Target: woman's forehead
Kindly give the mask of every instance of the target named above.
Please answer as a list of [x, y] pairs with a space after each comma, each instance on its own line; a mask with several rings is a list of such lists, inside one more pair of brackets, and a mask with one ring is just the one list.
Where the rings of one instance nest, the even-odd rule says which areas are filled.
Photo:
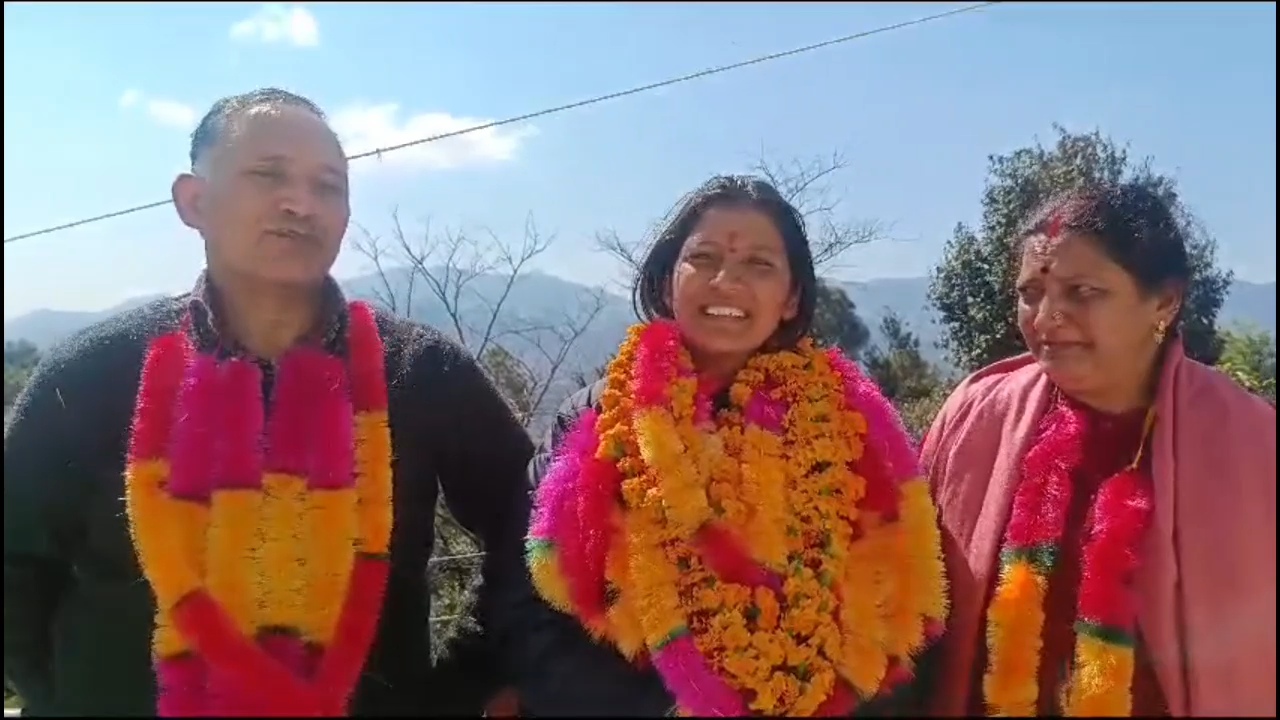
[[1024, 273], [1031, 272], [1041, 275], [1054, 275], [1071, 276], [1083, 274], [1100, 274], [1119, 269], [1103, 251], [1095, 238], [1087, 234], [1067, 232], [1052, 237], [1045, 234], [1029, 237], [1022, 256], [1022, 269]]

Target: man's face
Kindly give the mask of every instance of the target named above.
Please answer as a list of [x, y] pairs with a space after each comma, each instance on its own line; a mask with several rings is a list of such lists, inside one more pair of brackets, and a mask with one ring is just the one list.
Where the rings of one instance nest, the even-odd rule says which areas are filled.
[[237, 116], [227, 128], [218, 145], [208, 150], [194, 174], [180, 176], [174, 185], [174, 199], [183, 222], [203, 235], [210, 265], [243, 277], [283, 284], [312, 284], [322, 279], [333, 266], [350, 218], [347, 165], [340, 147], [330, 128], [318, 117], [302, 108], [265, 106]]

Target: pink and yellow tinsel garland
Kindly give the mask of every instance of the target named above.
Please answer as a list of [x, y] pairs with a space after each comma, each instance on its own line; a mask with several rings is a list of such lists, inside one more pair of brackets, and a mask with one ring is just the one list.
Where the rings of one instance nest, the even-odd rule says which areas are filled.
[[673, 324], [661, 322], [635, 328], [610, 368], [600, 410], [586, 413], [566, 436], [538, 490], [529, 538], [529, 564], [537, 587], [548, 603], [577, 618], [590, 633], [613, 643], [624, 656], [653, 663], [685, 715], [736, 716], [749, 714], [839, 715], [910, 676], [911, 658], [940, 626], [948, 608], [933, 505], [897, 416], [870, 381], [837, 352], [819, 352], [804, 343], [798, 351], [761, 356], [748, 365], [730, 391], [733, 409], [716, 421]]
[[127, 509], [138, 558], [158, 602], [154, 636], [159, 716], [343, 716], [376, 631], [388, 571], [391, 522], [391, 453], [382, 344], [372, 310], [362, 302], [350, 305], [347, 361], [314, 348], [298, 347], [280, 361], [270, 420], [266, 420], [260, 369], [243, 359], [220, 360], [195, 350], [184, 331], [155, 338], [145, 360], [132, 429], [126, 476]]

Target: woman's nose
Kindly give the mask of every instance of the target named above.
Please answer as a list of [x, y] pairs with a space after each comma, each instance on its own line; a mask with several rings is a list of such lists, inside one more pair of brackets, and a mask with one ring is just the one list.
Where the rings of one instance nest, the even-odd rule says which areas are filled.
[[713, 286], [736, 285], [741, 284], [743, 274], [737, 263], [729, 262], [724, 262], [717, 267], [712, 276], [710, 281]]
[[1057, 303], [1046, 296], [1041, 299], [1037, 306], [1035, 315], [1033, 319], [1033, 327], [1038, 334], [1043, 334], [1060, 325], [1065, 317], [1064, 312], [1059, 308]]

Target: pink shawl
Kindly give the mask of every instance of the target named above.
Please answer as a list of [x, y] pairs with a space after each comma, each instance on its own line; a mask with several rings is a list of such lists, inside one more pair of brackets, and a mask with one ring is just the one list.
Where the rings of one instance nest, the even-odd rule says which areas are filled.
[[[1276, 716], [1276, 411], [1217, 371], [1187, 358], [1176, 342], [1166, 357], [1156, 399], [1157, 424], [1151, 453], [1157, 503], [1139, 575], [1139, 626], [1172, 716]], [[928, 701], [934, 716], [962, 716], [970, 705], [978, 644], [985, 642], [984, 609], [1023, 456], [1050, 399], [1051, 383], [1028, 354], [990, 365], [966, 379], [947, 401], [923, 443], [922, 466], [932, 482], [942, 527], [953, 601], [947, 632], [940, 649], [938, 680]]]

